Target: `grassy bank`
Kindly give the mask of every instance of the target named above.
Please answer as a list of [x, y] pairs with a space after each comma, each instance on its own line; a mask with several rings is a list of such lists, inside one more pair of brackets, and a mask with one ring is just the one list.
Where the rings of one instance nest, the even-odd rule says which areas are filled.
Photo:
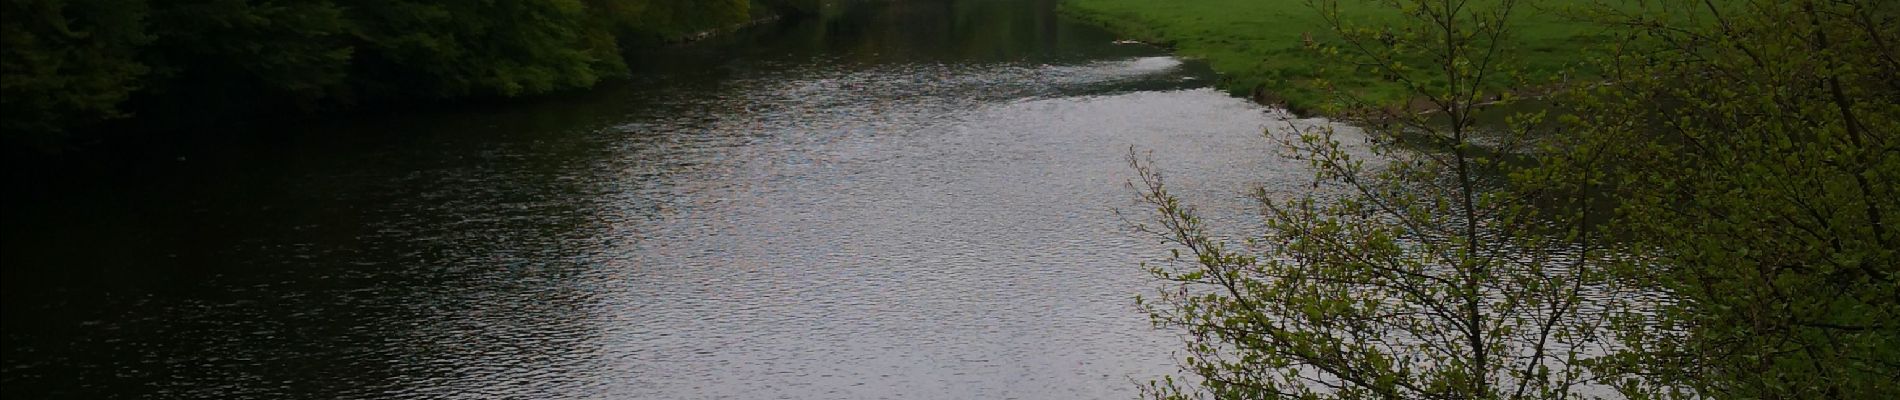
[[[1304, 39], [1309, 33], [1315, 41], [1336, 43], [1340, 40], [1305, 0], [1067, 0], [1062, 4], [1064, 13], [1101, 25], [1128, 38], [1172, 47], [1180, 56], [1205, 60], [1222, 75], [1217, 85], [1230, 93], [1283, 104], [1295, 109], [1314, 109], [1323, 103], [1326, 95], [1309, 82], [1314, 78], [1324, 78], [1339, 87], [1377, 100], [1404, 100], [1404, 90], [1367, 74], [1357, 74], [1337, 68], [1324, 68], [1330, 61], [1317, 52], [1305, 48]], [[1588, 45], [1603, 42], [1598, 28], [1559, 16], [1559, 11], [1534, 5], [1526, 12], [1520, 13], [1515, 49], [1525, 71], [1533, 76], [1551, 76], [1582, 60], [1579, 54]], [[1348, 1], [1341, 4], [1343, 18], [1369, 25], [1397, 16], [1388, 9]]]

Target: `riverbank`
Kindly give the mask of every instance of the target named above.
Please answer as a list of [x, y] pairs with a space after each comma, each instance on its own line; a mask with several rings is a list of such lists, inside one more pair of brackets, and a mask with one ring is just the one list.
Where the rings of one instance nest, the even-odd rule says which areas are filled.
[[602, 82], [626, 79], [648, 60], [635, 58], [632, 51], [706, 38], [780, 18], [819, 13], [831, 0], [592, 0], [566, 2], [439, 4], [415, 1], [322, 0], [277, 7], [237, 3], [198, 4], [144, 0], [96, 0], [83, 6], [36, 0], [0, 5], [6, 46], [0, 52], [7, 78], [0, 85], [0, 150], [12, 156], [37, 157], [84, 151], [129, 138], [164, 141], [216, 131], [264, 132], [251, 125], [352, 113], [532, 97], [594, 88]]
[[[1349, 70], [1324, 67], [1333, 61], [1305, 46], [1306, 37], [1322, 43], [1339, 43], [1339, 39], [1305, 0], [1184, 0], [1165, 2], [1142, 0], [1064, 0], [1061, 12], [1109, 29], [1124, 37], [1168, 47], [1181, 56], [1206, 60], [1221, 76], [1216, 86], [1232, 94], [1297, 110], [1313, 110], [1323, 105], [1328, 95], [1309, 82], [1320, 77], [1341, 88], [1378, 101], [1401, 101], [1410, 95], [1399, 85]], [[1554, 76], [1579, 63], [1578, 53], [1594, 43], [1601, 42], [1600, 29], [1562, 16], [1560, 10], [1534, 7], [1517, 19], [1520, 27], [1515, 44], [1524, 72], [1532, 76]], [[1341, 10], [1347, 20], [1370, 22], [1396, 17], [1392, 11], [1369, 6]]]

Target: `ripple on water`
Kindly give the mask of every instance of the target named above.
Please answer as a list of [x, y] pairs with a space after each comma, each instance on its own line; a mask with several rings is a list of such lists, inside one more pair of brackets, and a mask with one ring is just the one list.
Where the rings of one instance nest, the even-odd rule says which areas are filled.
[[[599, 287], [597, 318], [631, 323], [602, 324], [602, 351], [623, 362], [609, 370], [636, 380], [599, 388], [605, 393], [643, 397], [1090, 397], [1127, 395], [1126, 379], [1172, 372], [1172, 337], [1149, 329], [1130, 299], [1148, 287], [1136, 264], [1161, 252], [1155, 244], [1129, 235], [1111, 210], [1132, 206], [1125, 157], [1130, 147], [1149, 149], [1168, 170], [1196, 178], [1181, 189], [1223, 212], [1244, 213], [1243, 190], [1250, 185], [1279, 181], [1299, 168], [1273, 158], [1258, 132], [1273, 121], [1262, 109], [1210, 90], [1141, 91], [1098, 95], [1033, 97], [1126, 76], [1146, 76], [1179, 64], [1143, 59], [1046, 68], [1059, 74], [1022, 73], [1016, 65], [966, 70], [936, 86], [904, 81], [916, 71], [859, 72], [847, 86], [830, 77], [778, 81], [784, 93], [746, 93], [728, 101], [773, 103], [763, 113], [728, 116], [709, 125], [783, 132], [734, 147], [692, 176], [617, 194], [643, 198], [670, 198], [681, 218], [643, 228], [641, 238], [594, 250], [596, 272], [612, 276]], [[648, 149], [628, 148], [633, 154], [604, 160], [602, 171], [628, 171], [623, 164], [649, 162]], [[1011, 99], [987, 99], [988, 89], [1018, 91]], [[1082, 70], [1108, 79], [1074, 80]], [[990, 82], [990, 87], [963, 87], [969, 82]], [[608, 208], [638, 203], [607, 202]]]

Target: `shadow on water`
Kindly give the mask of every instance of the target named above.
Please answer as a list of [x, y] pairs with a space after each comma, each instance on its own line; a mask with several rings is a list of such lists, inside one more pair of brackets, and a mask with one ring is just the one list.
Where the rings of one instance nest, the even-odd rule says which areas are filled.
[[1212, 73], [1147, 47], [1116, 45], [1108, 33], [1055, 16], [1053, 0], [851, 2], [815, 18], [765, 25], [698, 43], [637, 53], [635, 78], [590, 91], [519, 104], [277, 127], [256, 143], [193, 150], [186, 158], [79, 177], [6, 205], [3, 387], [8, 398], [397, 398], [994, 397], [1067, 398], [1128, 397], [1128, 380], [1173, 371], [1167, 334], [1152, 332], [1128, 303], [1147, 284], [1134, 266], [1160, 250], [1125, 233], [1108, 210], [1128, 205], [1122, 157], [1130, 145], [1152, 150], [1191, 179], [1178, 184], [1240, 214], [1246, 184], [1273, 184], [1295, 168], [1272, 163], [1257, 132], [1271, 122], [1254, 105], [1202, 88]]

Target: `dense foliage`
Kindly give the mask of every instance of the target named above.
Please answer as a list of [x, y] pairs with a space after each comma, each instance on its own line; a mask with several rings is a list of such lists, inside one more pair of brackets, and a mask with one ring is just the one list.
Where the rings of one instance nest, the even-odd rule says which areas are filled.
[[[1605, 1], [1574, 14], [1618, 37], [1576, 61], [1605, 74], [1588, 83], [1528, 81], [1514, 68], [1510, 0], [1313, 0], [1309, 9], [1331, 25], [1338, 42], [1309, 46], [1339, 68], [1385, 79], [1415, 98], [1393, 102], [1338, 89], [1330, 115], [1359, 129], [1296, 123], [1275, 136], [1319, 170], [1313, 193], [1260, 195], [1267, 230], [1242, 248], [1214, 239], [1193, 209], [1169, 194], [1154, 166], [1137, 162], [1143, 198], [1158, 214], [1145, 229], [1182, 248], [1176, 263], [1150, 267], [1166, 285], [1160, 296], [1144, 301], [1155, 323], [1188, 333], [1187, 379], [1153, 382], [1150, 394], [1162, 398], [1516, 399], [1621, 398], [1666, 399], [1877, 399], [1900, 395], [1900, 235], [1893, 224], [1900, 207], [1900, 142], [1900, 9], [1888, 2], [1851, 0]], [[1513, 104], [1524, 91], [1489, 90], [1500, 86], [1555, 91], [1541, 113], [1518, 115], [1501, 124], [1478, 124], [1478, 111]], [[1352, 24], [1339, 9], [1380, 6], [1403, 18]]]
[[0, 124], [9, 146], [23, 145], [42, 150], [55, 148], [61, 144], [57, 134], [67, 127], [124, 115], [119, 106], [137, 90], [150, 69], [141, 59], [141, 49], [152, 40], [145, 28], [145, 3], [113, 0], [81, 0], [77, 1], [5, 1], [0, 8], [0, 69]]
[[1574, 131], [1558, 139], [1546, 170], [1578, 169], [1575, 159], [1618, 160], [1600, 179], [1619, 205], [1604, 227], [1628, 243], [1623, 250], [1646, 260], [1614, 272], [1666, 297], [1658, 304], [1630, 304], [1616, 332], [1625, 351], [1604, 360], [1607, 371], [1632, 398], [1876, 399], [1900, 396], [1900, 226], [1900, 86], [1900, 4], [1875, 0], [1753, 0], [1716, 6], [1662, 2], [1641, 13], [1600, 13], [1597, 18], [1622, 26], [1643, 51], [1617, 51], [1604, 57], [1613, 83], [1577, 93]]
[[771, 14], [811, 7], [817, 3], [805, 0], [761, 2], [745, 0], [446, 0], [7, 0], [0, 4], [1, 67], [0, 106], [4, 106], [6, 147], [55, 151], [74, 143], [70, 133], [133, 114], [146, 129], [186, 129], [249, 115], [300, 113], [329, 107], [426, 99], [523, 96], [584, 87], [628, 73], [622, 48], [687, 38]]

